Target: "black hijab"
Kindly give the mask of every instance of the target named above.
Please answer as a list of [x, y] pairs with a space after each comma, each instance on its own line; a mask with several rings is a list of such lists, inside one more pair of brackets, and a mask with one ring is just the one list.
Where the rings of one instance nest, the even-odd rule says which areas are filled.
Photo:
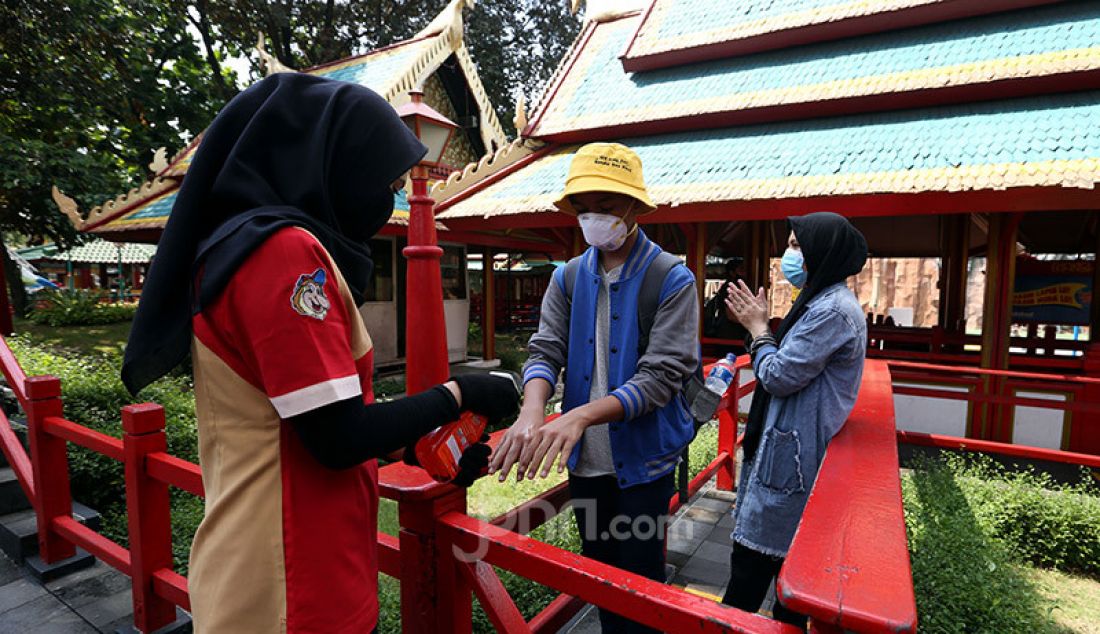
[[[184, 361], [190, 348], [192, 316], [214, 301], [246, 258], [271, 234], [289, 225], [307, 228], [330, 253], [359, 304], [373, 268], [367, 241], [388, 222], [394, 208], [390, 184], [417, 163], [427, 151], [384, 99], [363, 86], [296, 73], [278, 73], [256, 83], [232, 99], [209, 126], [187, 172], [159, 244], [131, 330], [122, 369], [123, 383], [134, 394]], [[202, 271], [199, 293], [193, 287], [197, 272]]]
[[[805, 261], [807, 272], [806, 283], [791, 309], [780, 325], [776, 334], [776, 340], [781, 343], [784, 337], [806, 311], [809, 303], [825, 289], [861, 271], [868, 256], [867, 244], [863, 235], [845, 217], [829, 212], [817, 212], [805, 216], [788, 218], [788, 225], [800, 246]], [[743, 456], [746, 461], [753, 459], [760, 441], [771, 396], [759, 382], [753, 395], [743, 443]]]

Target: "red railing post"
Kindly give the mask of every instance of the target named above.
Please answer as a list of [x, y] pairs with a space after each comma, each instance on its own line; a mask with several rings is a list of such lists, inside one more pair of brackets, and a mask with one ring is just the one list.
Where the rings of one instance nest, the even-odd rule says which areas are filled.
[[62, 416], [61, 385], [58, 378], [50, 376], [31, 377], [26, 380], [27, 416], [33, 473], [36, 489], [35, 507], [38, 531], [39, 553], [43, 562], [49, 564], [76, 555], [75, 546], [57, 534], [53, 527], [54, 517], [71, 517], [72, 507], [66, 441], [51, 435], [45, 430], [45, 418]]
[[468, 634], [472, 627], [472, 598], [470, 585], [460, 573], [456, 556], [450, 545], [437, 537], [438, 518], [451, 511], [466, 513], [466, 490], [444, 485], [438, 485], [416, 496], [399, 499], [399, 508], [401, 577], [400, 582], [401, 592], [402, 630], [412, 634], [443, 632], [458, 634]]
[[728, 406], [719, 413], [718, 453], [727, 452], [729, 456], [727, 462], [718, 469], [717, 474], [716, 489], [724, 491], [734, 491], [736, 479], [736, 447], [737, 425], [739, 415], [740, 385], [740, 368], [736, 368], [734, 378], [727, 393], [728, 399]]
[[143, 632], [153, 632], [175, 621], [175, 605], [156, 595], [153, 589], [153, 574], [159, 570], [172, 568], [172, 555], [169, 494], [168, 485], [147, 475], [147, 457], [150, 453], [167, 451], [164, 409], [156, 404], [146, 403], [126, 406], [122, 410], [126, 497], [131, 557], [134, 627]]

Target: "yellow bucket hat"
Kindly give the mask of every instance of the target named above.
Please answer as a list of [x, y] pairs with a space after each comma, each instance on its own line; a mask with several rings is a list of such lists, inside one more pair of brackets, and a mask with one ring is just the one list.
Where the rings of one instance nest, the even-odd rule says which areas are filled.
[[641, 160], [635, 152], [621, 143], [589, 143], [578, 149], [572, 160], [563, 193], [554, 203], [560, 211], [575, 216], [577, 212], [569, 200], [570, 195], [592, 192], [611, 192], [629, 196], [637, 200], [647, 208], [641, 215], [655, 211], [656, 206], [649, 197], [644, 183]]

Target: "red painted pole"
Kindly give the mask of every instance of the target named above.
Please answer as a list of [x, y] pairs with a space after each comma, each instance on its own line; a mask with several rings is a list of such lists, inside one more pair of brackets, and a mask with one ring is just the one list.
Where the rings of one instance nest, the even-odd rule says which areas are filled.
[[59, 517], [70, 517], [72, 506], [66, 441], [47, 432], [44, 424], [45, 418], [62, 416], [61, 386], [59, 378], [50, 376], [29, 377], [25, 383], [28, 402], [27, 416], [33, 472], [37, 497], [35, 508], [38, 530], [39, 553], [44, 563], [49, 564], [76, 555], [75, 546], [60, 536], [53, 528], [53, 519]]
[[471, 585], [460, 575], [454, 551], [439, 539], [437, 534], [439, 517], [452, 511], [466, 513], [466, 490], [444, 485], [433, 485], [421, 495], [399, 499], [399, 535], [401, 570], [400, 586], [402, 631], [413, 634], [443, 632], [458, 634], [468, 634], [472, 627]]
[[483, 353], [483, 359], [487, 361], [496, 358], [495, 345], [496, 315], [496, 280], [493, 265], [493, 257], [494, 253], [492, 247], [486, 247], [483, 252], [483, 298], [482, 321]]
[[406, 392], [413, 395], [445, 380], [449, 373], [441, 274], [439, 263], [443, 250], [437, 246], [435, 223], [433, 210], [434, 200], [427, 195], [428, 172], [426, 167], [419, 165], [412, 169], [413, 194], [409, 197], [410, 215], [407, 246], [402, 252], [408, 260], [406, 334]]
[[733, 491], [736, 479], [736, 436], [739, 411], [740, 387], [740, 369], [738, 369], [730, 389], [730, 397], [728, 407], [719, 413], [719, 425], [718, 452], [728, 452], [730, 460], [718, 470], [716, 488], [725, 491]]
[[153, 589], [153, 574], [159, 570], [172, 568], [172, 555], [169, 496], [168, 485], [149, 476], [146, 470], [148, 454], [167, 451], [164, 410], [161, 406], [150, 403], [125, 406], [122, 411], [126, 498], [130, 542], [133, 610], [135, 628], [143, 632], [153, 632], [175, 621], [175, 606], [170, 602], [157, 596]]

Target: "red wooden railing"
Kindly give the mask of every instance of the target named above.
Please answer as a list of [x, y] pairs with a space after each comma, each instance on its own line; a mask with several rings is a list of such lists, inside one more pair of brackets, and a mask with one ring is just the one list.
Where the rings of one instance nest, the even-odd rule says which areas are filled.
[[785, 605], [812, 618], [820, 632], [862, 631], [893, 632], [915, 632], [916, 610], [904, 522], [890, 521], [896, 518], [886, 511], [902, 508], [890, 371], [882, 361], [867, 361], [862, 385], [854, 411], [830, 445], [778, 581], [777, 592]]
[[[1002, 445], [1015, 446], [1014, 453], [1042, 449], [1012, 445], [1012, 430], [1017, 406], [1074, 413], [1074, 417], [1062, 449], [1080, 455], [1100, 453], [1100, 377], [990, 369], [900, 361], [893, 360], [888, 363], [894, 380], [893, 394], [968, 402], [973, 406], [966, 422], [969, 440], [989, 441]], [[1019, 392], [1048, 392], [1065, 396], [1064, 401], [1021, 396]], [[922, 444], [915, 432], [904, 437], [916, 444]], [[940, 444], [945, 443], [948, 436], [941, 436]], [[1076, 464], [1086, 464], [1073, 457]]]
[[[378, 534], [380, 571], [401, 580], [402, 629], [413, 632], [470, 631], [471, 595], [476, 596], [495, 626], [503, 632], [553, 632], [588, 602], [615, 611], [651, 626], [672, 631], [794, 632], [791, 627], [723, 605], [548, 545], [524, 535], [561, 512], [569, 496], [562, 484], [488, 522], [466, 516], [466, 491], [432, 481], [423, 471], [397, 462], [380, 469], [380, 495], [398, 502], [399, 535]], [[55, 377], [26, 378], [6, 344], [0, 338], [0, 366], [27, 413], [31, 452], [29, 460], [13, 434], [8, 420], [0, 413], [0, 443], [33, 505], [38, 520], [40, 555], [48, 564], [74, 555], [77, 545], [132, 578], [135, 628], [151, 632], [174, 621], [176, 605], [189, 610], [187, 579], [172, 570], [169, 485], [200, 496], [204, 495], [199, 467], [167, 454], [163, 408], [154, 404], [129, 405], [122, 410], [123, 438], [114, 438], [63, 419], [60, 383]], [[892, 415], [869, 406], [855, 415], [835, 440], [822, 469], [821, 481], [836, 480], [835, 486], [816, 489], [783, 576], [784, 599], [810, 614], [818, 630], [835, 623], [861, 631], [905, 631], [897, 626], [915, 623], [900, 497], [892, 495], [897, 475], [896, 454], [878, 442], [870, 452], [860, 444], [880, 429], [893, 429]], [[125, 548], [72, 519], [68, 473], [68, 441], [124, 462], [130, 549]], [[721, 489], [732, 489], [736, 478], [736, 429], [740, 399], [752, 391], [756, 382], [741, 384], [739, 379], [724, 398], [719, 419], [719, 455], [690, 482], [693, 495], [713, 476]], [[496, 575], [495, 565], [560, 591], [561, 595], [530, 621], [526, 621]], [[882, 532], [864, 535], [860, 550], [852, 552], [842, 547], [849, 535], [827, 519], [843, 511], [874, 524]], [[852, 460], [856, 444], [877, 467], [862, 491], [847, 491], [843, 462]], [[838, 565], [864, 579], [845, 594], [796, 571], [817, 570], [826, 575]], [[877, 403], [889, 398], [889, 382], [865, 383], [861, 403]], [[895, 606], [853, 618], [850, 606]], [[799, 539], [827, 545], [815, 550], [800, 547]], [[900, 582], [876, 584], [880, 573]], [[748, 357], [740, 358], [739, 369], [748, 366]], [[868, 376], [879, 376], [869, 363]], [[682, 503], [673, 497], [671, 511]]]
[[[867, 357], [972, 366], [980, 360], [981, 336], [947, 331], [940, 327], [925, 328], [872, 326], [868, 331]], [[1009, 363], [1013, 368], [1072, 371], [1084, 368], [1089, 341], [1057, 339], [1055, 329], [1048, 326], [1043, 337], [1037, 336], [1035, 327], [1029, 327], [1029, 336], [1011, 336]]]

